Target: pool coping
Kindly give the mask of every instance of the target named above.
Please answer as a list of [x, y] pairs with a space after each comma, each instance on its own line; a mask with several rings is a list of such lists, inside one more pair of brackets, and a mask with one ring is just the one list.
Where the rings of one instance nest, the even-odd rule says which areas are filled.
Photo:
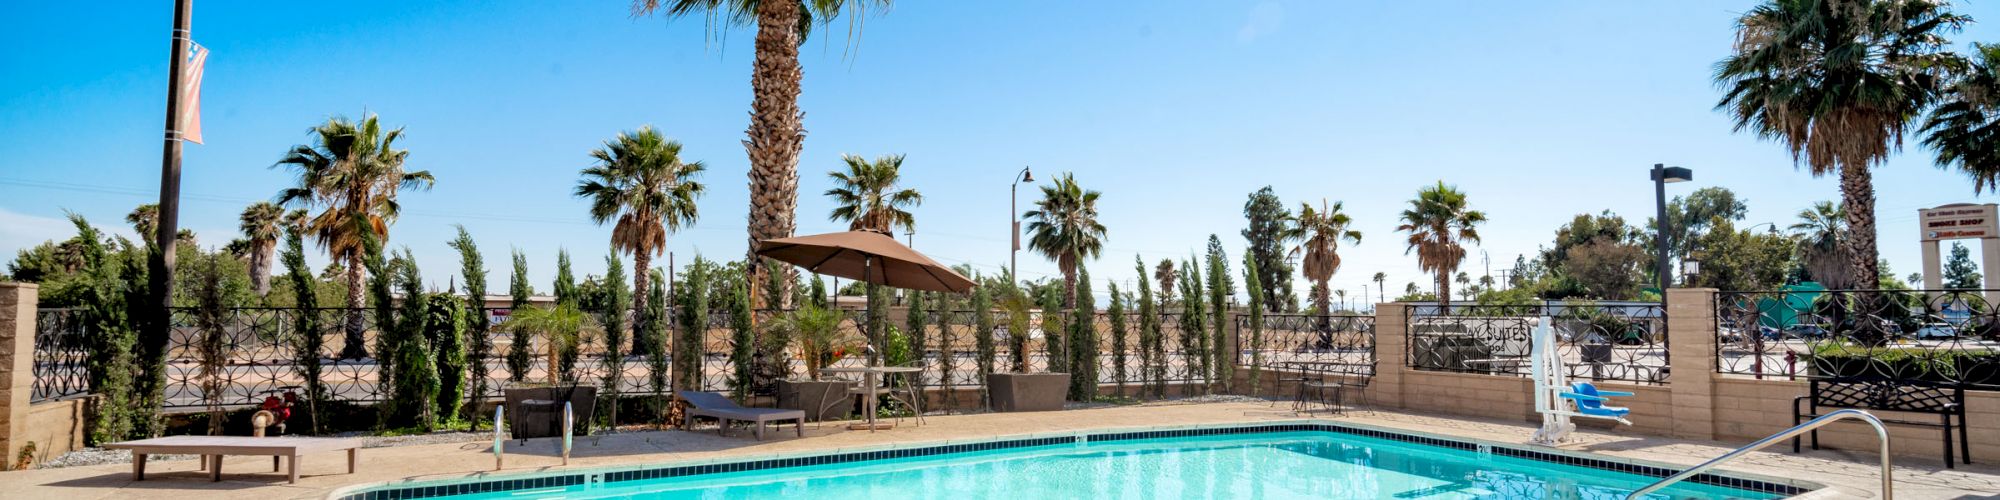
[[[792, 467], [1067, 444], [1160, 438], [1306, 431], [1353, 435], [1660, 478], [1685, 470], [1685, 466], [1531, 444], [1494, 441], [1326, 419], [1295, 419], [1263, 422], [1101, 428], [845, 447], [616, 465], [563, 467], [534, 471], [475, 471], [453, 478], [412, 478], [350, 485], [334, 489], [324, 497], [330, 500], [400, 500], [497, 491], [520, 492], [580, 485]], [[1797, 497], [1830, 490], [1827, 485], [1816, 482], [1729, 470], [1692, 476], [1688, 482]]]

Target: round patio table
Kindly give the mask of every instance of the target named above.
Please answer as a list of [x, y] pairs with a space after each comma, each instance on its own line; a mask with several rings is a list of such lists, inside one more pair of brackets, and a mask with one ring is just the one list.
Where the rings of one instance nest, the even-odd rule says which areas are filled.
[[[867, 421], [866, 428], [871, 432], [881, 428], [881, 424], [877, 424], [876, 397], [879, 393], [878, 382], [878, 376], [901, 373], [906, 374], [922, 372], [922, 368], [913, 367], [864, 366], [862, 367], [829, 367], [820, 369], [825, 373], [858, 373], [863, 375], [862, 386], [849, 390], [862, 396], [862, 402]], [[922, 411], [918, 409], [919, 419]]]

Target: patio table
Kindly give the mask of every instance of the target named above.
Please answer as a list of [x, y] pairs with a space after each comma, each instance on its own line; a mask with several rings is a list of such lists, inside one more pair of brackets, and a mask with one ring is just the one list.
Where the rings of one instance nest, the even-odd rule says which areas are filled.
[[[880, 392], [878, 378], [893, 374], [907, 374], [920, 373], [923, 368], [915, 367], [865, 366], [861, 367], [829, 367], [820, 369], [826, 373], [857, 373], [863, 376], [862, 385], [849, 391], [863, 396], [862, 403], [867, 421], [866, 427], [871, 433], [881, 427], [877, 422], [877, 396]], [[921, 410], [919, 405], [912, 402], [912, 408], [916, 408], [921, 420]], [[919, 398], [922, 396], [913, 394], [912, 399]]]

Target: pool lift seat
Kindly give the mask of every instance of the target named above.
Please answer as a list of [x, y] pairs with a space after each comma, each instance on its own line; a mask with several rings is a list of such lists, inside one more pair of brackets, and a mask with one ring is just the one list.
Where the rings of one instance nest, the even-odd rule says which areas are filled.
[[1613, 420], [1625, 425], [1633, 425], [1626, 417], [1630, 414], [1629, 408], [1608, 405], [1613, 397], [1632, 397], [1633, 393], [1618, 391], [1601, 391], [1589, 382], [1569, 382], [1567, 378], [1568, 371], [1559, 349], [1551, 318], [1536, 318], [1532, 334], [1531, 353], [1531, 376], [1534, 381], [1534, 402], [1536, 411], [1543, 415], [1543, 425], [1532, 437], [1533, 442], [1552, 445], [1567, 441], [1575, 426], [1569, 419], [1573, 417]]

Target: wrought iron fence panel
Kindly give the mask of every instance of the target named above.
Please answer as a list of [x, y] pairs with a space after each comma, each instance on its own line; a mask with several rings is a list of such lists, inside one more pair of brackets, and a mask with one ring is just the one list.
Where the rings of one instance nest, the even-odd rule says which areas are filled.
[[1780, 290], [1725, 292], [1716, 294], [1716, 369], [1719, 373], [1792, 379], [1858, 376], [1921, 381], [1979, 389], [2000, 389], [2000, 312], [1993, 309], [2000, 290]]
[[1304, 369], [1305, 365], [1330, 365], [1367, 366], [1372, 374], [1375, 364], [1375, 318], [1371, 315], [1264, 314], [1261, 334], [1252, 330], [1248, 314], [1237, 314], [1234, 323], [1237, 340], [1243, 345], [1237, 360], [1238, 364], [1266, 369], [1294, 370]]
[[39, 309], [36, 313], [31, 394], [30, 403], [55, 400], [87, 394], [89, 390], [88, 371], [88, 337], [76, 311], [68, 309]]
[[[298, 350], [303, 333], [297, 331], [300, 314], [315, 315], [322, 343], [318, 359], [322, 366], [320, 379], [331, 399], [370, 403], [381, 399], [377, 368], [372, 359], [336, 360], [343, 336], [347, 309], [236, 308], [225, 310], [220, 321], [221, 363], [213, 381], [203, 375], [201, 345], [205, 335], [193, 308], [175, 308], [171, 312], [166, 358], [163, 406], [170, 409], [205, 407], [209, 405], [230, 406], [258, 404], [267, 393], [305, 385]], [[370, 324], [363, 338], [372, 342], [375, 332]], [[371, 324], [373, 317], [364, 314]]]
[[1649, 384], [1665, 384], [1668, 372], [1667, 333], [1663, 307], [1656, 303], [1610, 303], [1572, 302], [1498, 306], [1456, 305], [1444, 311], [1433, 305], [1406, 305], [1407, 366], [1421, 370], [1512, 376], [1528, 376], [1535, 320], [1546, 317], [1551, 323], [1568, 377], [1581, 380], [1618, 381]]

